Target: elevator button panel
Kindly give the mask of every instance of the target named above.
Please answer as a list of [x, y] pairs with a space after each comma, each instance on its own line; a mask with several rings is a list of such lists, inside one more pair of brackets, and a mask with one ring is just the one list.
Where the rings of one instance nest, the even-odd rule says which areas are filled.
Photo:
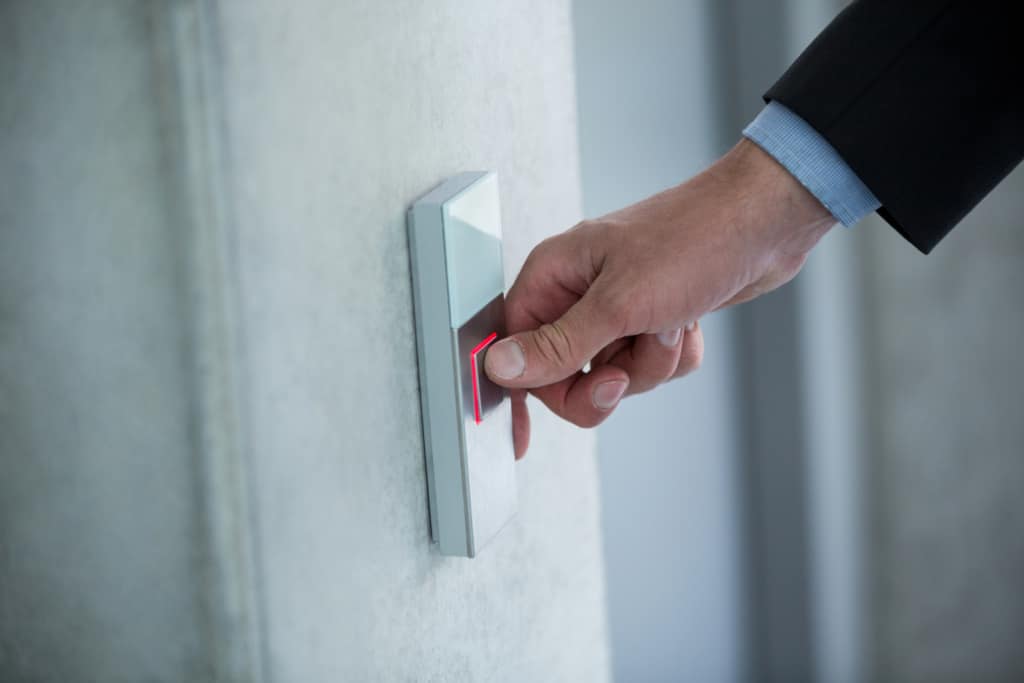
[[516, 512], [516, 488], [510, 400], [507, 391], [489, 380], [482, 367], [488, 348], [505, 335], [503, 257], [497, 175], [490, 172], [469, 172], [453, 176], [415, 202], [408, 212], [408, 228], [413, 281], [422, 420], [426, 463], [431, 535], [442, 554], [472, 557], [501, 530]]

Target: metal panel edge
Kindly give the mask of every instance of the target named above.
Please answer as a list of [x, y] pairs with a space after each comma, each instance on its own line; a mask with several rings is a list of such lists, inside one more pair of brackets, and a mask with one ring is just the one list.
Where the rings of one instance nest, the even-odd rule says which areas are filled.
[[[465, 523], [465, 476], [460, 455], [460, 442], [447, 439], [458, 421], [454, 376], [455, 366], [448, 349], [450, 331], [443, 241], [441, 203], [436, 199], [442, 190], [452, 187], [450, 180], [422, 198], [410, 209], [408, 226], [416, 308], [417, 352], [425, 455], [432, 534], [442, 554], [466, 555], [470, 549]], [[457, 487], [450, 482], [460, 482]]]

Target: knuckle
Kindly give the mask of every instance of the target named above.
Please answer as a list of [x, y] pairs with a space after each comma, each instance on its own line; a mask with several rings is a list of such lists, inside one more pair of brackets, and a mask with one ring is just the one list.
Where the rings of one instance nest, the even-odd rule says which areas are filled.
[[[664, 376], [659, 375], [655, 377], [649, 377], [645, 379], [631, 380], [631, 388], [629, 392], [631, 395], [647, 393], [673, 377], [675, 373], [670, 373]], [[634, 389], [633, 384], [636, 385]]]
[[555, 248], [553, 244], [554, 237], [549, 237], [533, 247], [527, 256], [524, 262], [517, 280], [522, 279], [529, 281], [531, 277], [544, 270], [548, 263], [555, 255]]
[[703, 358], [703, 348], [699, 346], [693, 348], [687, 349], [681, 354], [678, 366], [680, 371], [684, 374], [695, 371], [701, 366]]
[[631, 377], [630, 386], [631, 393], [644, 393], [673, 378], [682, 364], [682, 355], [676, 355], [675, 350], [663, 347], [660, 341], [655, 340], [652, 336], [644, 336], [644, 344], [636, 349], [630, 373]]
[[588, 413], [581, 415], [573, 415], [566, 418], [571, 423], [578, 427], [586, 429], [592, 428], [597, 426], [606, 419], [607, 414], [594, 414]]
[[675, 368], [670, 367], [666, 369], [662, 369], [662, 371], [657, 374], [654, 384], [659, 385], [667, 381], [673, 377], [675, 370]]
[[656, 387], [671, 378], [676, 371], [675, 367], [660, 367], [656, 369], [648, 368], [641, 370], [635, 370], [631, 373], [630, 388], [630, 393], [644, 393]]
[[561, 235], [555, 235], [546, 238], [539, 243], [533, 248], [528, 256], [527, 261], [531, 261], [535, 262], [543, 260], [558, 252], [560, 248]]
[[581, 233], [584, 232], [594, 232], [600, 230], [602, 225], [601, 219], [589, 218], [591, 219], [585, 219], [579, 222], [568, 231], [567, 232]]
[[556, 322], [543, 324], [536, 331], [534, 336], [535, 344], [538, 353], [544, 360], [561, 367], [568, 366], [574, 362], [572, 342], [560, 323]]

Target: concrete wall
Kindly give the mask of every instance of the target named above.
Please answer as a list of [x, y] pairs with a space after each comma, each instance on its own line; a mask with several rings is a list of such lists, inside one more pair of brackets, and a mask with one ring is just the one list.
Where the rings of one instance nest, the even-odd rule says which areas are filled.
[[231, 3], [5, 3], [1, 17], [0, 184], [0, 418], [2, 422], [0, 672], [5, 680], [607, 680], [609, 673], [594, 436], [563, 424], [534, 404], [534, 446], [517, 468], [521, 514], [477, 560], [441, 559], [429, 544], [404, 212], [409, 202], [450, 173], [482, 167], [500, 173], [509, 280], [535, 242], [581, 218], [569, 3]]
[[510, 280], [535, 242], [581, 218], [569, 2], [463, 3], [311, 2], [289, 5], [268, 1], [225, 5], [222, 19], [226, 114], [233, 196], [240, 236], [239, 269], [253, 445], [271, 670], [278, 680], [412, 679], [521, 680], [602, 680], [607, 672], [596, 469], [592, 436], [556, 421], [535, 403], [533, 448], [518, 468], [521, 514], [476, 560], [442, 559], [429, 550], [404, 207], [446, 175], [465, 169], [494, 168], [501, 184], [507, 267]]
[[863, 225], [873, 235], [865, 255], [869, 296], [864, 338], [872, 360], [868, 383], [874, 441], [870, 465], [872, 571], [876, 618], [874, 629], [879, 679], [898, 681], [1021, 680], [1024, 675], [1024, 651], [1020, 646], [1024, 623], [1024, 505], [1020, 494], [1024, 487], [1024, 365], [1020, 352], [1024, 329], [1020, 298], [1024, 292], [1024, 171], [1018, 169], [928, 257], [919, 254], [886, 225]]

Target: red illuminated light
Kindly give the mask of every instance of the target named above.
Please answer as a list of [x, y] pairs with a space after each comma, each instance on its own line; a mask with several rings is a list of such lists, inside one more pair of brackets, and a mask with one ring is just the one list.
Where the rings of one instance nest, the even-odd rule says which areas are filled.
[[470, 359], [472, 378], [473, 401], [475, 422], [479, 424], [482, 420], [480, 402], [480, 396], [477, 363], [477, 356], [482, 351], [497, 338], [497, 333], [493, 332], [474, 347], [470, 353]]

